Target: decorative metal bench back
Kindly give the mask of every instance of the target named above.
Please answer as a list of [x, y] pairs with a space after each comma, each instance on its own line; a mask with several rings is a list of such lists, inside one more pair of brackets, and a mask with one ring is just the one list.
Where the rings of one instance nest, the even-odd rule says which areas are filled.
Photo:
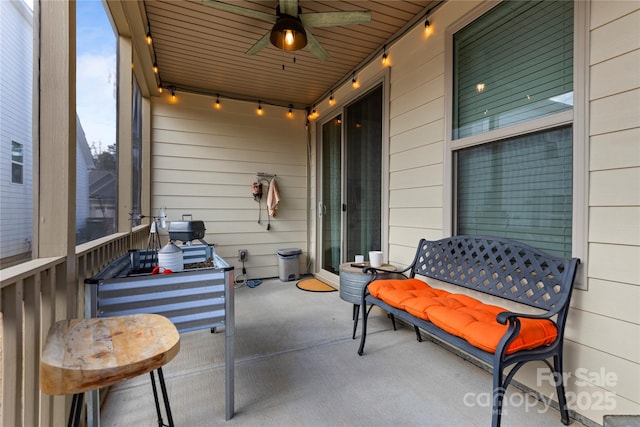
[[524, 244], [510, 240], [489, 237], [467, 236], [462, 235], [435, 241], [421, 240], [417, 251], [411, 276], [418, 274], [510, 300], [549, 311], [562, 307], [567, 309], [574, 277], [578, 262], [577, 258], [567, 259], [551, 256]]

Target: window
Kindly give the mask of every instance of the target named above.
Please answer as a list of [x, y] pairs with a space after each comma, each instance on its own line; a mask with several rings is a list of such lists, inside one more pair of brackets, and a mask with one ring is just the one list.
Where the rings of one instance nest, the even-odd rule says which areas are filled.
[[572, 241], [572, 131], [571, 126], [558, 129], [507, 139], [488, 144], [479, 145], [457, 151], [458, 187], [456, 203], [458, 207], [457, 226], [459, 234], [471, 234], [508, 237], [528, 244], [550, 253], [571, 257]]
[[532, 2], [504, 1], [476, 20], [453, 34], [453, 82], [451, 142], [454, 173], [454, 226], [456, 234], [475, 234], [499, 236], [519, 240], [553, 254], [568, 257], [572, 255], [573, 205], [573, 38], [574, 6], [572, 1], [550, 2]]
[[19, 142], [12, 141], [11, 162], [11, 182], [15, 184], [23, 184], [23, 171], [24, 163], [23, 144], [17, 143]]
[[117, 50], [116, 37], [103, 3], [91, 1], [78, 1], [76, 5], [76, 23], [77, 27], [76, 52], [76, 111], [77, 115], [76, 166], [76, 244], [82, 243], [115, 233], [117, 216], [117, 143], [116, 136]]
[[[142, 208], [141, 204], [142, 200], [142, 95], [136, 79], [134, 77], [133, 82], [132, 118], [132, 204], [132, 212], [142, 214]], [[140, 225], [140, 220], [135, 217], [132, 220], [132, 225]]]
[[508, 126], [571, 109], [573, 104], [573, 3], [569, 1], [550, 2], [546, 1], [534, 2], [506, 1], [454, 35], [454, 87], [453, 140]]

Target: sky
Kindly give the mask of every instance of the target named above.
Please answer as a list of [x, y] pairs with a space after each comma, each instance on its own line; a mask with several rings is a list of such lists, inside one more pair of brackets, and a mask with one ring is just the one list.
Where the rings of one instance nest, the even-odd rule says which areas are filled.
[[117, 63], [116, 56], [117, 44], [114, 31], [108, 19], [101, 0], [81, 0], [76, 3], [77, 24], [76, 35], [76, 110], [90, 147], [94, 144], [102, 151], [106, 151], [108, 145], [114, 144], [116, 140], [116, 119]]

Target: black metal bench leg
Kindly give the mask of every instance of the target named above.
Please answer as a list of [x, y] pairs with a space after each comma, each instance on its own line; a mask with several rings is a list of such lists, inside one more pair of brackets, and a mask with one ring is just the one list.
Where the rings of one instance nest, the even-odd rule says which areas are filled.
[[359, 355], [362, 356], [364, 352], [364, 349], [366, 338], [367, 321], [369, 313], [373, 307], [373, 305], [371, 305], [367, 311], [366, 306], [364, 304], [362, 313], [363, 313], [362, 325], [361, 340], [358, 352]]
[[501, 412], [504, 396], [506, 392], [503, 380], [503, 367], [499, 362], [498, 366], [494, 366], [493, 379], [493, 392], [492, 427], [499, 427], [501, 422]]
[[422, 339], [421, 334], [419, 330], [418, 326], [414, 325], [414, 330], [416, 334], [418, 343], [419, 342], [422, 342]]
[[358, 325], [359, 311], [360, 307], [358, 304], [354, 304], [353, 307], [353, 315], [352, 315], [354, 323], [352, 339], [355, 339], [356, 335], [357, 325]]
[[556, 378], [556, 387], [558, 398], [559, 408], [561, 416], [561, 420], [564, 425], [569, 425], [570, 421], [568, 408], [566, 398], [562, 373], [562, 355], [556, 355], [553, 357], [554, 363], [554, 378]]
[[166, 426], [170, 427], [174, 427], [174, 424], [170, 407], [170, 405], [163, 374], [161, 367], [157, 369], [162, 393], [165, 410], [168, 420], [168, 424], [165, 426], [161, 410], [157, 391], [157, 387], [155, 381], [155, 377], [153, 371], [150, 372], [151, 379], [155, 405], [157, 415], [158, 419], [158, 423], [159, 427], [163, 427]]
[[84, 393], [77, 393], [73, 395], [67, 426], [70, 427], [80, 427], [80, 421], [83, 404]]

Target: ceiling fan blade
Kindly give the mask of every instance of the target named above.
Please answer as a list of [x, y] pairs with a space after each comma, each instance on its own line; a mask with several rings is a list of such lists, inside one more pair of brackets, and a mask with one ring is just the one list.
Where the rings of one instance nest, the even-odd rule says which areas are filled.
[[343, 12], [331, 12], [303, 13], [299, 15], [299, 17], [305, 27], [320, 27], [335, 26], [370, 23], [371, 19], [371, 11], [345, 11]]
[[306, 49], [319, 59], [323, 61], [329, 57], [329, 53], [325, 50], [316, 38], [312, 35], [308, 29], [306, 29], [307, 43]]
[[280, 13], [295, 17], [298, 17], [298, 0], [279, 0]]
[[270, 41], [270, 37], [271, 31], [269, 31], [249, 49], [246, 53], [246, 54], [250, 55], [254, 55], [258, 53], [268, 45]]
[[277, 19], [277, 16], [254, 10], [241, 7], [235, 5], [214, 0], [202, 0], [202, 4], [209, 7], [220, 10], [232, 13], [239, 15], [248, 17], [271, 23], [275, 23]]

